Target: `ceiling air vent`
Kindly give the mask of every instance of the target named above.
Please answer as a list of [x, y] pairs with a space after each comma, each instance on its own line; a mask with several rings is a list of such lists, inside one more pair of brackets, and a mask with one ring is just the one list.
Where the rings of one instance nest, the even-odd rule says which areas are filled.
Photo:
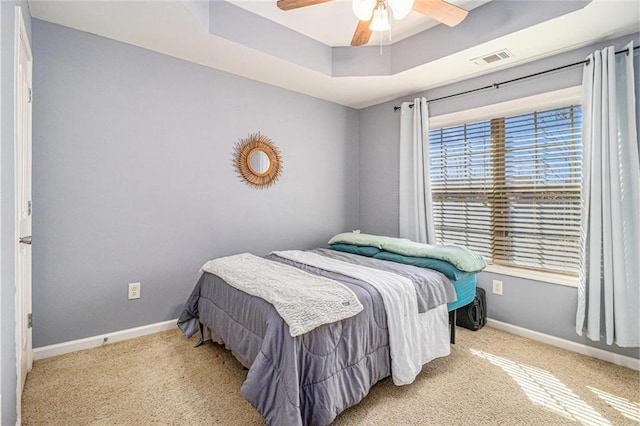
[[502, 49], [502, 50], [485, 55], [477, 58], [471, 59], [472, 62], [479, 66], [483, 66], [504, 60], [515, 56], [507, 49]]

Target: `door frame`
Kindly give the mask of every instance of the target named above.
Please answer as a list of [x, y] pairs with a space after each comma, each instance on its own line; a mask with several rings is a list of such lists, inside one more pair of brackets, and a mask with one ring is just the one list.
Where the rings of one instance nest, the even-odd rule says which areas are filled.
[[[27, 349], [25, 354], [22, 350], [22, 326], [27, 314], [31, 314], [31, 283], [23, 289], [19, 289], [19, 258], [20, 242], [19, 211], [21, 207], [18, 203], [18, 187], [19, 183], [18, 176], [19, 171], [18, 158], [18, 148], [21, 143], [18, 139], [19, 113], [19, 96], [21, 96], [21, 82], [18, 78], [20, 62], [23, 50], [26, 52], [28, 65], [27, 73], [30, 87], [32, 84], [32, 69], [33, 57], [21, 7], [16, 5], [15, 10], [14, 33], [14, 168], [14, 223], [15, 290], [15, 332], [16, 354], [16, 406], [17, 424], [20, 424], [21, 418], [22, 394], [23, 389], [22, 382], [22, 365], [23, 357], [27, 356], [27, 371], [31, 370], [33, 360], [32, 343], [32, 329], [27, 327]], [[28, 113], [30, 124], [28, 131], [28, 139], [32, 139], [32, 108], [31, 99], [29, 99]], [[29, 146], [28, 155], [31, 156], [31, 146]], [[25, 305], [27, 312], [22, 312]], [[30, 262], [27, 267], [31, 268]], [[27, 298], [25, 302], [22, 298]]]

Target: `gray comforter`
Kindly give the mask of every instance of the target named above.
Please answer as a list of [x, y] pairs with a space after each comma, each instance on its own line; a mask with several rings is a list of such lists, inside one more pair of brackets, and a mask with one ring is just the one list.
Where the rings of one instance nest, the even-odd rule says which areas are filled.
[[[267, 259], [291, 265], [306, 271], [342, 282], [354, 292], [365, 309], [355, 316], [337, 323], [322, 326], [302, 336], [291, 337], [287, 325], [268, 302], [235, 289], [216, 276], [208, 273], [202, 275], [188, 300], [178, 322], [184, 334], [189, 337], [200, 331], [203, 339], [209, 338], [226, 346], [242, 364], [250, 369], [241, 390], [242, 394], [261, 414], [270, 425], [326, 425], [332, 422], [339, 413], [360, 401], [375, 383], [391, 374], [386, 315], [381, 297], [371, 285], [358, 280], [270, 255]], [[316, 253], [348, 262], [390, 271], [410, 278], [416, 288], [420, 312], [455, 300], [455, 291], [449, 280], [438, 272], [350, 254], [317, 248]]]

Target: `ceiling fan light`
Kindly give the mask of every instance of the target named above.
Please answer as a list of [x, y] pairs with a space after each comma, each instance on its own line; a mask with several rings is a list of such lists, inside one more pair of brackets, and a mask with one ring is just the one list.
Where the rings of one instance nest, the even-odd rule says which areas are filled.
[[370, 31], [386, 31], [390, 29], [390, 25], [387, 10], [381, 2], [375, 10], [373, 14], [373, 19], [370, 26]]
[[352, 0], [352, 8], [354, 13], [359, 20], [364, 21], [368, 21], [372, 18], [372, 14], [376, 4], [376, 0]]
[[412, 9], [415, 0], [388, 0], [388, 4], [392, 11], [393, 15], [396, 20], [400, 20], [407, 16]]

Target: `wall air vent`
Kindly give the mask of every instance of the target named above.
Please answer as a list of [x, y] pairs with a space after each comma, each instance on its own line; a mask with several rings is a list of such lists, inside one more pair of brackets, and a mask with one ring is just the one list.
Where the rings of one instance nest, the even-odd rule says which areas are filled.
[[502, 49], [502, 50], [478, 57], [470, 60], [475, 64], [479, 66], [483, 66], [497, 62], [502, 61], [506, 59], [514, 57], [514, 56], [510, 51], [506, 49]]

